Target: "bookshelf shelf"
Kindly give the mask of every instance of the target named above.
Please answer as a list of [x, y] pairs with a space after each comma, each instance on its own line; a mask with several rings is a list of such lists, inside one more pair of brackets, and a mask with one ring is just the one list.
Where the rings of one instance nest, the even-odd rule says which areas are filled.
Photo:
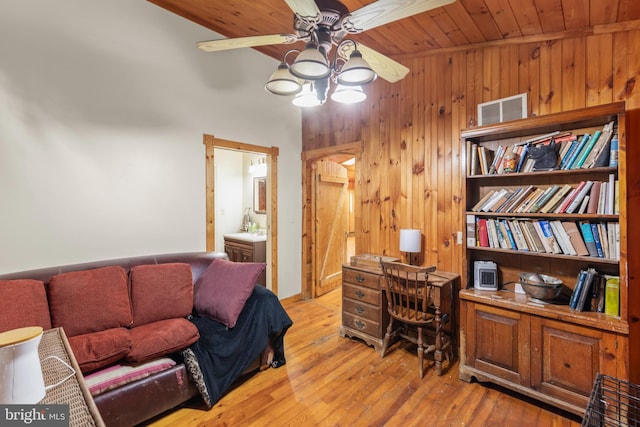
[[525, 219], [529, 218], [533, 219], [538, 218], [561, 219], [588, 220], [615, 221], [619, 221], [619, 215], [595, 214], [560, 214], [520, 213], [511, 212], [509, 213], [479, 212], [467, 211], [466, 215], [473, 215], [481, 217], [506, 218], [521, 218]]
[[584, 312], [577, 312], [571, 309], [565, 304], [550, 304], [546, 302], [532, 300], [525, 295], [517, 294], [513, 291], [513, 286], [508, 285], [503, 289], [494, 293], [478, 290], [469, 290], [467, 300], [502, 308], [510, 310], [516, 310], [520, 312], [570, 323], [576, 323], [596, 329], [600, 329], [610, 332], [614, 331], [623, 334], [628, 334], [629, 330], [629, 326], [627, 322], [622, 321], [620, 318], [608, 316], [602, 313]]
[[[629, 358], [638, 359], [637, 354], [629, 355], [629, 337], [638, 328], [632, 327], [629, 299], [636, 292], [629, 290], [627, 221], [631, 198], [627, 194], [627, 182], [638, 182], [638, 173], [627, 169], [626, 111], [624, 102], [610, 104], [468, 129], [461, 132], [466, 168], [464, 211], [467, 232], [463, 266], [467, 287], [460, 292], [461, 315], [461, 379], [493, 382], [579, 415], [584, 413], [597, 372], [607, 372], [617, 378], [637, 380], [629, 371]], [[584, 307], [571, 308], [569, 302], [581, 272], [595, 270], [599, 276], [620, 277], [619, 316], [599, 313], [598, 298], [605, 293], [599, 279], [586, 295]], [[513, 292], [521, 272], [535, 272], [556, 277], [562, 280], [564, 287], [562, 296], [553, 301], [541, 301]], [[510, 172], [509, 163], [500, 164], [499, 157], [510, 152], [526, 153], [522, 146], [532, 147], [537, 144], [555, 146], [556, 160], [555, 167], [535, 170], [535, 164], [530, 162], [526, 172]], [[493, 261], [497, 267], [497, 291], [474, 289], [474, 264], [480, 261]], [[563, 160], [568, 161], [572, 145], [584, 140], [585, 148], [591, 135], [595, 142], [574, 157], [584, 159], [583, 167], [572, 165], [566, 169], [560, 169]], [[576, 136], [559, 143], [551, 142], [551, 136], [566, 137], [567, 133]], [[599, 135], [606, 135], [606, 141], [597, 148]], [[526, 154], [521, 161], [516, 154], [516, 163], [526, 165]], [[617, 162], [608, 163], [609, 152]], [[594, 149], [591, 163], [585, 161]], [[604, 151], [615, 145], [618, 151]]]
[[548, 179], [549, 177], [560, 176], [569, 176], [573, 177], [578, 176], [587, 176], [605, 174], [618, 173], [618, 167], [599, 167], [597, 168], [567, 170], [553, 170], [543, 171], [525, 172], [509, 173], [485, 175], [470, 175], [465, 178], [468, 180], [476, 180], [489, 181], [493, 180], [500, 181], [504, 180], [542, 178]]
[[562, 260], [580, 263], [582, 264], [589, 263], [587, 264], [597, 265], [601, 264], [606, 265], [611, 265], [617, 267], [620, 260], [587, 256], [575, 256], [560, 254], [552, 254], [527, 251], [520, 251], [505, 249], [482, 247], [469, 247], [468, 250], [475, 252], [516, 255], [518, 256], [531, 257], [548, 258], [556, 260]]

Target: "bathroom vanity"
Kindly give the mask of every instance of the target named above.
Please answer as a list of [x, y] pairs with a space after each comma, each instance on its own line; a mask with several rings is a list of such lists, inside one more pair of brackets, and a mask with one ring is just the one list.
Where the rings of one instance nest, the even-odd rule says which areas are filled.
[[[224, 234], [224, 249], [231, 261], [240, 262], [262, 262], [266, 263], [266, 235], [262, 235], [243, 232], [243, 233]], [[266, 268], [259, 277], [257, 283], [266, 287]]]

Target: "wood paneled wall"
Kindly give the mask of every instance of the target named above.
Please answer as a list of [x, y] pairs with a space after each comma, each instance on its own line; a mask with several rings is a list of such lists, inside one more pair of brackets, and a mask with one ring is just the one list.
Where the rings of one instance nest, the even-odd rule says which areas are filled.
[[457, 243], [457, 231], [464, 231], [463, 199], [464, 155], [459, 137], [459, 130], [476, 125], [477, 103], [527, 92], [529, 115], [538, 115], [624, 100], [628, 110], [639, 109], [640, 99], [635, 85], [640, 73], [640, 30], [613, 31], [589, 36], [515, 44], [491, 45], [398, 59], [412, 70], [402, 82], [390, 84], [380, 79], [365, 88], [369, 98], [364, 103], [346, 107], [329, 101], [322, 107], [303, 112], [303, 151], [362, 141], [364, 148], [357, 169], [355, 189], [356, 209], [356, 252], [399, 256], [399, 229], [404, 228], [420, 228], [424, 235], [424, 265], [435, 265], [442, 270], [462, 272], [463, 246]]

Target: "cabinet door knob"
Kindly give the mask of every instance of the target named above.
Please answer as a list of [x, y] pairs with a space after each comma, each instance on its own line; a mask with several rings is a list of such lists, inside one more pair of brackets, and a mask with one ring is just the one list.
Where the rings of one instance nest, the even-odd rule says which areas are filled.
[[361, 306], [357, 306], [356, 305], [355, 310], [358, 314], [362, 314], [367, 310]]
[[360, 329], [364, 329], [366, 325], [365, 323], [359, 320], [355, 320], [354, 322], [357, 328], [358, 327]]
[[363, 276], [359, 275], [358, 276], [357, 274], [356, 279], [358, 282], [358, 283], [362, 283], [365, 279]]
[[358, 298], [363, 298], [365, 296], [364, 292], [360, 291], [362, 290], [357, 290], [355, 293]]

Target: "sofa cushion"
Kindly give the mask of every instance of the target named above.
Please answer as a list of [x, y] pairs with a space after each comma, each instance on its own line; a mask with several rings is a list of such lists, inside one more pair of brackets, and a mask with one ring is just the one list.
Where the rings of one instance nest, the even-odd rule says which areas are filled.
[[195, 285], [194, 292], [194, 310], [200, 316], [207, 317], [220, 322], [231, 328], [235, 326], [239, 315], [243, 308], [246, 301], [252, 293], [259, 275], [266, 267], [266, 263], [244, 263], [234, 262], [222, 259], [215, 259]]
[[105, 368], [85, 376], [85, 382], [92, 396], [95, 396], [104, 392], [141, 379], [151, 375], [155, 373], [160, 372], [176, 365], [176, 362], [172, 359], [167, 357], [165, 358], [158, 358], [142, 364], [116, 364]]
[[68, 338], [70, 346], [79, 365], [83, 373], [89, 372], [106, 366], [112, 363], [122, 359], [129, 353], [132, 343], [128, 328], [112, 328], [107, 330], [74, 336]]
[[118, 266], [111, 266], [90, 270], [65, 273], [52, 277], [48, 285], [48, 295], [52, 326], [64, 328], [66, 335], [70, 337], [117, 327], [128, 327], [132, 322], [132, 317], [125, 269]]
[[126, 359], [137, 364], [184, 349], [198, 340], [199, 336], [197, 328], [189, 321], [183, 318], [173, 318], [159, 321], [135, 327], [130, 330], [132, 342], [132, 347]]
[[191, 314], [193, 307], [193, 288], [191, 268], [187, 263], [169, 263], [156, 265], [144, 265], [133, 267], [130, 274], [131, 294], [131, 299], [133, 314], [133, 326], [138, 326], [165, 319], [185, 317]]
[[27, 279], [18, 279], [16, 280], [0, 280], [0, 318], [0, 332], [3, 332], [19, 328], [33, 326], [39, 326], [46, 330], [51, 328], [51, 322], [46, 293], [43, 281]]

